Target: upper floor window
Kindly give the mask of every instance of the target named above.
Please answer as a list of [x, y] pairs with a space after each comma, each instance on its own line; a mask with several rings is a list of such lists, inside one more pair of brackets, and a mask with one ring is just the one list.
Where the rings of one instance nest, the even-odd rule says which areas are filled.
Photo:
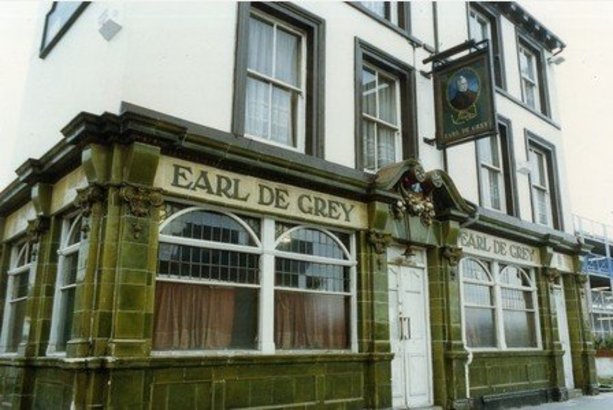
[[498, 135], [484, 138], [477, 140], [476, 147], [478, 163], [480, 206], [517, 216], [517, 204], [514, 171], [513, 148], [509, 122], [504, 119], [499, 119], [498, 126]]
[[410, 14], [409, 2], [399, 1], [360, 1], [358, 2], [351, 2], [349, 3], [374, 18], [394, 28], [399, 29], [407, 34], [410, 29]]
[[248, 52], [246, 110], [245, 111], [245, 134], [254, 137], [262, 138], [266, 140], [303, 151], [304, 147], [305, 74], [305, 35], [278, 21], [259, 13], [252, 13], [249, 23], [249, 34], [250, 44]]
[[553, 147], [541, 140], [536, 140], [534, 136], [529, 136], [528, 141], [528, 158], [531, 170], [529, 180], [530, 180], [533, 216], [533, 222], [558, 229], [562, 228], [561, 212], [557, 184], [555, 153]]
[[485, 207], [505, 212], [506, 211], [504, 181], [504, 175], [500, 139], [496, 136], [479, 139], [477, 142], [477, 149], [479, 161], [479, 170], [481, 182], [480, 186], [481, 190], [481, 204]]
[[401, 142], [400, 138], [401, 132], [399, 94], [399, 83], [398, 79], [372, 66], [365, 64], [362, 68], [362, 112], [363, 166], [365, 170], [374, 172], [384, 166], [398, 161], [400, 157]]
[[70, 27], [80, 14], [89, 4], [89, 2], [63, 1], [56, 1], [52, 6], [46, 17], [40, 52], [40, 57], [44, 58]]
[[317, 156], [323, 156], [323, 51], [323, 21], [292, 4], [286, 3], [239, 3], [239, 29], [235, 75], [235, 85], [233, 131], [238, 134], [267, 143]]
[[536, 348], [540, 347], [536, 291], [536, 286], [533, 272], [522, 267], [468, 257], [461, 260], [463, 319], [464, 335], [467, 347], [476, 349], [491, 348], [503, 349], [518, 348]]
[[12, 247], [11, 252], [9, 269], [7, 273], [5, 306], [1, 337], [0, 340], [0, 348], [2, 352], [11, 353], [16, 352], [19, 344], [23, 339], [24, 324], [26, 317], [26, 305], [30, 286], [32, 259], [32, 250], [29, 242], [21, 242]]
[[412, 83], [413, 70], [403, 63], [368, 44], [360, 40], [356, 40], [356, 160], [357, 168], [374, 173], [382, 167], [412, 156], [417, 157], [417, 144], [414, 131], [414, 117], [412, 113], [413, 90]]
[[75, 300], [77, 284], [77, 273], [79, 269], [79, 250], [81, 243], [83, 233], [82, 229], [82, 218], [78, 215], [64, 219], [62, 229], [61, 245], [58, 251], [59, 258], [55, 289], [51, 332], [48, 351], [52, 353], [65, 352], [69, 341], [72, 335], [72, 328], [75, 306]]
[[522, 96], [522, 101], [531, 108], [543, 114], [547, 114], [546, 94], [543, 69], [542, 58], [541, 54], [534, 48], [530, 46], [526, 43], [520, 40], [519, 47], [519, 60], [521, 80]]
[[504, 88], [502, 56], [498, 27], [498, 23], [496, 15], [487, 8], [481, 5], [471, 3], [468, 9], [469, 37], [477, 42], [488, 40], [491, 48], [494, 62], [494, 70], [495, 84], [499, 87]]

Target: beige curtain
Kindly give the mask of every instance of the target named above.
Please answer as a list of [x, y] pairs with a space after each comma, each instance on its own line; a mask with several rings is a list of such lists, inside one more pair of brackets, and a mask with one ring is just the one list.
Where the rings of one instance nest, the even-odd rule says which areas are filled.
[[275, 291], [275, 343], [277, 348], [282, 349], [344, 349], [348, 347], [348, 322], [349, 315], [348, 300], [345, 296], [310, 293]]
[[157, 281], [154, 318], [153, 348], [157, 350], [221, 349], [229, 347], [231, 343], [235, 309], [235, 290], [231, 288], [225, 288], [202, 285]]

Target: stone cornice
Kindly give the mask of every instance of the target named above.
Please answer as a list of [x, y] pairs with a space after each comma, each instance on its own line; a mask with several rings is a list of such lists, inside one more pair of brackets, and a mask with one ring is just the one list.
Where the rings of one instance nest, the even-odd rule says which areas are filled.
[[[219, 168], [319, 191], [342, 197], [368, 202], [376, 201], [392, 204], [403, 198], [398, 192], [389, 188], [397, 183], [396, 178], [415, 165], [409, 160], [400, 163], [377, 176], [323, 160], [251, 140], [132, 105], [123, 103], [124, 112], [120, 115], [105, 113], [99, 116], [87, 113], [78, 114], [62, 131], [66, 137], [39, 159], [26, 161], [18, 170], [19, 177], [0, 193], [0, 215], [5, 215], [30, 200], [32, 186], [38, 182], [52, 183], [76, 167], [81, 163], [81, 151], [90, 144], [106, 145], [139, 142], [160, 147], [162, 154], [213, 165]], [[432, 197], [438, 221], [452, 220], [469, 224], [472, 228], [532, 244], [546, 244], [558, 251], [581, 253], [583, 249], [574, 236], [530, 223], [505, 215], [480, 209], [462, 198], [448, 175], [440, 170], [424, 172], [424, 184], [436, 175], [439, 183], [437, 188], [432, 189]]]

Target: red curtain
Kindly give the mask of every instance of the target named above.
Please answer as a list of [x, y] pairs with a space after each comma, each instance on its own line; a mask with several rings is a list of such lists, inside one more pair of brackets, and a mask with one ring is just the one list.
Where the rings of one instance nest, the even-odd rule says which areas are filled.
[[158, 350], [222, 349], [229, 347], [232, 341], [235, 305], [235, 290], [231, 288], [214, 287], [203, 285], [157, 281], [154, 318], [153, 349]]
[[275, 344], [278, 349], [343, 349], [348, 348], [349, 310], [348, 298], [342, 295], [332, 295], [312, 293], [275, 291]]

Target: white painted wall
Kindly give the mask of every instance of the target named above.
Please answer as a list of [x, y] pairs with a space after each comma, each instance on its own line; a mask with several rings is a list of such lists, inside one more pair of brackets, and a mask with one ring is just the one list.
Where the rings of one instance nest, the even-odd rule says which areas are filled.
[[[32, 52], [18, 134], [21, 141], [28, 142], [19, 146], [14, 157], [13, 169], [29, 157], [39, 157], [61, 139], [60, 131], [78, 112], [87, 111], [97, 114], [107, 111], [117, 113], [122, 100], [227, 132], [231, 131], [237, 12], [237, 4], [222, 2], [95, 2], [88, 7], [44, 60], [38, 57], [38, 42]], [[417, 121], [420, 156], [426, 169], [444, 168], [443, 153], [422, 140], [435, 136], [433, 82], [418, 72], [432, 69], [421, 61], [430, 55], [422, 48], [416, 48], [404, 37], [343, 2], [304, 2], [299, 6], [326, 20], [326, 77], [325, 104], [326, 160], [350, 167], [354, 167], [354, 99], [354, 49], [356, 36], [416, 68]], [[412, 6], [411, 23], [414, 37], [442, 51], [465, 41], [468, 34], [466, 4], [462, 2], [414, 2]], [[526, 129], [555, 144], [558, 158], [560, 181], [566, 180], [560, 130], [499, 93], [496, 98], [499, 114], [511, 119], [516, 161], [527, 161], [524, 134]], [[447, 149], [447, 169], [466, 199], [478, 203], [477, 169], [474, 142]], [[515, 26], [503, 17], [501, 27], [507, 92], [521, 101]], [[112, 40], [106, 41], [98, 31], [98, 20], [104, 12], [114, 15], [123, 28]], [[521, 218], [531, 220], [530, 192], [527, 175], [517, 174]], [[554, 68], [548, 66], [547, 81], [549, 86], [554, 122], [558, 122]], [[561, 189], [566, 230], [571, 232], [571, 220], [567, 189], [564, 182]], [[37, 38], [41, 38], [45, 16], [51, 2], [41, 4]], [[438, 32], [435, 34], [434, 12], [438, 16]]]

